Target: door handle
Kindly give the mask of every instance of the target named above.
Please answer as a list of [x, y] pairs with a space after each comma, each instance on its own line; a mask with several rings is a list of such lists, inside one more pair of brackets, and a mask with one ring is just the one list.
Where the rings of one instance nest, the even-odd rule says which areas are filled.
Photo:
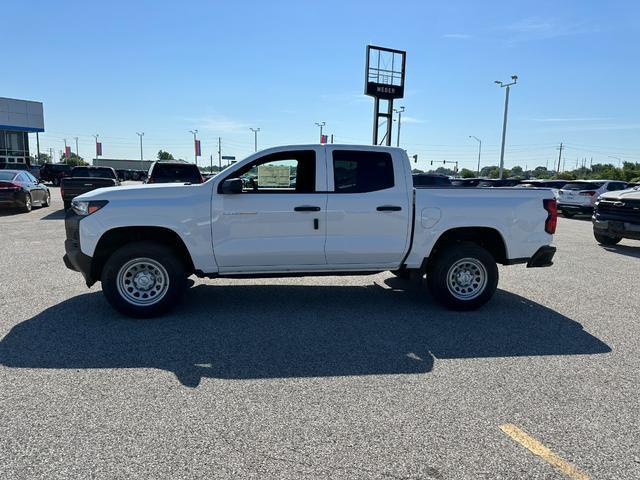
[[316, 206], [296, 206], [294, 209], [294, 211], [299, 212], [306, 212], [304, 211], [313, 212], [320, 211], [321, 209], [320, 207]]
[[379, 206], [377, 207], [377, 211], [401, 211], [403, 207], [399, 206], [387, 205], [382, 205], [384, 206]]

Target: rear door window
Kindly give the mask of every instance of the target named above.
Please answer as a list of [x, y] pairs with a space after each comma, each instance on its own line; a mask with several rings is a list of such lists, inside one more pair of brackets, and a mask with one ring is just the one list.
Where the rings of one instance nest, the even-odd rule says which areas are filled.
[[386, 152], [377, 152], [350, 150], [333, 150], [333, 164], [335, 193], [365, 193], [393, 188], [395, 184], [394, 179], [393, 162], [390, 154]]

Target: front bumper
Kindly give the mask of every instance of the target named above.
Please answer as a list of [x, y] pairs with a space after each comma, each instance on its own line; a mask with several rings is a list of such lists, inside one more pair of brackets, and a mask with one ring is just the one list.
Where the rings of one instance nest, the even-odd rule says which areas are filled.
[[79, 223], [83, 217], [78, 215], [71, 209], [66, 211], [65, 222], [66, 237], [65, 244], [65, 254], [63, 258], [66, 267], [82, 274], [89, 288], [97, 281], [92, 276], [92, 257], [86, 255], [81, 252], [79, 235], [80, 225]]
[[621, 237], [631, 239], [640, 240], [640, 224], [631, 223], [622, 221], [604, 220], [598, 219], [594, 216], [592, 219], [594, 232], [604, 235], [607, 235], [613, 237]]
[[542, 267], [548, 267], [553, 265], [553, 258], [556, 252], [556, 247], [552, 246], [543, 246], [539, 248], [529, 260], [527, 264], [527, 268]]

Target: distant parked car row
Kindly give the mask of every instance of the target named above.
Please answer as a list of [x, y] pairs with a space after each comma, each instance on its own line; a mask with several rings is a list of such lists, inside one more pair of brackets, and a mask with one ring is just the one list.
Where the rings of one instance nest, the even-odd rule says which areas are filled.
[[121, 181], [145, 181], [147, 178], [147, 171], [142, 170], [126, 169], [116, 169], [117, 178]]

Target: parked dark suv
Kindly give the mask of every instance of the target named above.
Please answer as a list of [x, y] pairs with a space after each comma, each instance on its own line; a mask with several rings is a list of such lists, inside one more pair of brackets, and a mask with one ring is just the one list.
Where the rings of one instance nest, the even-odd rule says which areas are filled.
[[624, 238], [640, 240], [640, 187], [636, 187], [631, 189], [609, 192], [600, 195], [595, 204], [594, 213], [592, 218], [594, 236], [597, 242], [604, 245], [615, 245]]
[[49, 163], [42, 165], [40, 171], [40, 177], [42, 181], [51, 183], [55, 186], [59, 185], [62, 178], [70, 175], [72, 167], [66, 164], [54, 164]]
[[194, 164], [183, 162], [161, 161], [156, 161], [151, 165], [146, 183], [189, 183], [196, 184], [203, 183], [204, 180], [197, 166]]

